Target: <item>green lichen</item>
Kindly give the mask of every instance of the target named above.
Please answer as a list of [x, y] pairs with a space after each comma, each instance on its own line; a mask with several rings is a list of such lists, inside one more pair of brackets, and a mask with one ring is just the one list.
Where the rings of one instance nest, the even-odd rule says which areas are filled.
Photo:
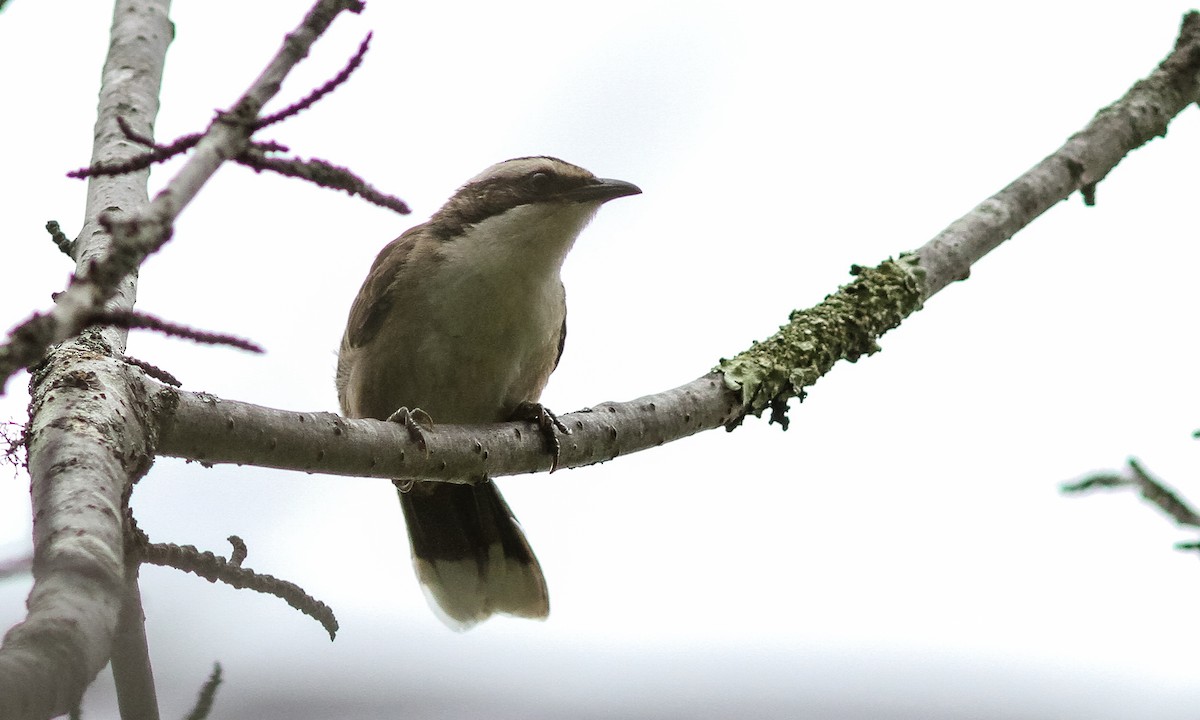
[[729, 359], [722, 359], [716, 370], [722, 373], [727, 387], [740, 393], [745, 413], [759, 415], [768, 408], [772, 409], [772, 419], [786, 426], [786, 402], [794, 396], [803, 400], [805, 388], [812, 385], [842, 358], [853, 362], [880, 349], [875, 340], [921, 307], [924, 296], [924, 274], [915, 256], [905, 253], [895, 260], [889, 259], [874, 268], [852, 266], [851, 273], [857, 278], [812, 308], [790, 312], [789, 321], [776, 334]]

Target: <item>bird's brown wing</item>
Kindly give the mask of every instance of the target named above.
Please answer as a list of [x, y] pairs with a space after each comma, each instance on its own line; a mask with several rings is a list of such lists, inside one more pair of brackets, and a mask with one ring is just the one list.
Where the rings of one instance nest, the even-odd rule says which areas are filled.
[[562, 304], [562, 310], [563, 320], [558, 340], [558, 349], [556, 358], [551, 372], [556, 369], [560, 361], [564, 351], [567, 332], [567, 310], [565, 300], [565, 291], [564, 289]]
[[390, 311], [394, 301], [393, 284], [401, 269], [409, 260], [417, 244], [417, 231], [421, 225], [407, 231], [383, 248], [376, 258], [362, 286], [351, 307], [343, 343], [343, 348], [357, 348], [369, 343], [376, 335]]

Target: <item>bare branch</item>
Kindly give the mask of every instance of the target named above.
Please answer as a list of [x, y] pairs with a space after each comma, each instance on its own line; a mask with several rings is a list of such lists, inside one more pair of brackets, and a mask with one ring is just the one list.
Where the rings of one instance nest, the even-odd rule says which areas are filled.
[[159, 720], [159, 711], [152, 667], [150, 660], [145, 629], [145, 617], [139, 588], [138, 569], [135, 563], [127, 569], [124, 598], [113, 646], [111, 665], [116, 689], [121, 720]]
[[[872, 269], [852, 268], [859, 278], [812, 310], [793, 313], [779, 334], [720, 364], [720, 370], [668, 391], [625, 403], [612, 403], [562, 417], [573, 432], [562, 444], [561, 467], [576, 467], [606, 460], [720, 426], [732, 426], [746, 414], [771, 410], [774, 421], [782, 422], [787, 399], [798, 396], [841, 358], [853, 361], [876, 350], [875, 339], [955, 279], [966, 279], [970, 265], [1073, 191], [1096, 184], [1128, 153], [1164, 131], [1171, 118], [1200, 97], [1200, 14], [1187, 13], [1175, 50], [1146, 80], [1137, 82], [1121, 100], [1106, 108], [1056, 152], [943, 231], [916, 252]], [[439, 426], [423, 434], [430, 447], [424, 453], [402, 428], [371, 420], [350, 420], [328, 413], [289, 412], [178, 391], [152, 384], [147, 391], [161, 399], [164, 410], [159, 449], [163, 454], [214, 463], [225, 462], [365, 477], [438, 479], [448, 481], [542, 471], [551, 466], [541, 438], [526, 425], [512, 423], [487, 426]]]
[[260, 118], [255, 124], [255, 129], [260, 129], [271, 125], [293, 116], [307, 109], [346, 81], [361, 64], [369, 46], [373, 33], [368, 33], [355, 53], [344, 68], [332, 79], [298, 102], [277, 113]]
[[[0, 347], [0, 393], [11, 374], [40, 360], [49, 346], [74, 335], [117, 293], [132, 271], [149, 255], [158, 250], [169, 239], [173, 222], [226, 158], [236, 157], [245, 149], [262, 106], [276, 94], [282, 81], [342, 10], [360, 11], [363, 4], [357, 0], [318, 0], [298, 28], [289, 35], [271, 62], [229, 112], [217, 115], [186, 164], [149, 206], [131, 213], [128, 204], [88, 205], [90, 222], [100, 222], [112, 237], [110, 243], [80, 257], [80, 271], [66, 290], [59, 295], [52, 311], [36, 313], [12, 331], [9, 341]], [[100, 119], [118, 129], [115, 112]], [[109, 161], [109, 157], [94, 157], [92, 165]], [[126, 208], [119, 212], [101, 211], [108, 207]], [[86, 226], [81, 236], [93, 232], [95, 226]]]
[[319, 159], [306, 160], [299, 158], [283, 159], [268, 157], [256, 147], [251, 147], [236, 158], [237, 162], [252, 168], [257, 171], [269, 170], [283, 175], [307, 180], [323, 187], [345, 191], [352, 196], [357, 195], [371, 203], [394, 211], [400, 214], [408, 214], [410, 210], [406, 203], [398, 198], [383, 193], [361, 179], [350, 170]]
[[162, 146], [155, 143], [152, 138], [135, 132], [124, 117], [118, 116], [116, 120], [124, 135], [129, 139], [151, 148], [150, 152], [135, 156], [121, 162], [96, 163], [87, 167], [68, 172], [66, 177], [78, 179], [99, 176], [118, 176], [144, 169], [187, 151], [197, 144], [204, 134], [194, 133], [180, 137], [168, 145]]
[[1088, 476], [1079, 481], [1063, 485], [1061, 489], [1066, 493], [1081, 493], [1100, 488], [1136, 487], [1144, 499], [1149, 502], [1181, 526], [1200, 528], [1200, 516], [1173, 490], [1160, 480], [1151, 475], [1136, 458], [1129, 458], [1128, 463], [1128, 474], [1110, 473], [1099, 473]]
[[132, 311], [112, 312], [105, 311], [93, 314], [90, 325], [109, 325], [129, 329], [149, 329], [166, 335], [188, 339], [201, 344], [224, 345], [256, 353], [264, 353], [262, 347], [251, 341], [228, 334], [208, 332], [166, 321], [149, 314]]
[[[144, 382], [162, 414], [158, 449], [160, 454], [209, 462], [224, 462], [362, 477], [439, 479], [452, 482], [549, 470], [552, 460], [539, 429], [529, 422], [463, 426], [439, 425], [423, 430], [424, 450], [401, 424], [367, 419], [351, 420], [332, 413], [283, 411], [170, 388], [147, 378]], [[739, 417], [742, 410], [737, 393], [726, 388], [718, 373], [711, 373], [679, 388], [625, 403], [610, 403], [558, 417], [572, 432], [561, 439], [560, 467], [580, 467], [658, 445], [723, 425]]]
[[[330, 635], [331, 640], [335, 638], [339, 625], [330, 607], [308, 594], [297, 584], [242, 567], [231, 560], [215, 555], [209, 551], [202, 552], [190, 545], [181, 546], [167, 543], [146, 543], [139, 547], [140, 558], [148, 564], [170, 567], [194, 574], [214, 583], [219, 581], [239, 589], [245, 588], [278, 597], [294, 608], [318, 621]], [[235, 545], [235, 560], [238, 553]]]
[[182, 382], [169, 372], [150, 363], [126, 355], [123, 359], [127, 363], [140, 369], [148, 375], [153, 378], [168, 385], [175, 387], [182, 387]]
[[339, 627], [332, 610], [324, 603], [309, 595], [296, 584], [242, 567], [248, 552], [245, 542], [238, 536], [228, 537], [233, 549], [229, 560], [208, 551], [202, 552], [192, 545], [178, 545], [167, 543], [152, 543], [146, 534], [138, 525], [128, 502], [124, 512], [126, 549], [130, 556], [148, 564], [170, 567], [197, 575], [211, 582], [223, 582], [237, 589], [245, 588], [279, 597], [296, 609], [319, 621], [333, 640]]
[[[100, 309], [118, 312], [132, 309], [137, 282], [131, 272], [169, 237], [172, 222], [226, 157], [236, 155], [245, 145], [254, 118], [284, 77], [341, 10], [362, 5], [354, 0], [320, 0], [233, 111], [218, 118], [178, 176], [147, 207], [146, 172], [90, 179], [85, 221], [76, 246], [77, 270], [69, 287], [57, 296], [54, 308], [24, 321], [0, 348], [0, 389], [17, 370], [45, 359], [34, 372], [28, 446], [34, 517], [34, 585], [27, 601], [28, 618], [8, 631], [0, 648], [0, 717], [7, 719], [46, 718], [69, 712], [110, 656], [126, 582], [120, 509], [122, 491], [148, 469], [153, 457], [151, 402], [140, 383], [129, 384], [132, 367], [116, 359], [124, 351], [126, 331], [119, 328], [94, 329], [46, 354], [49, 346], [76, 335]], [[111, 40], [103, 74], [92, 164], [118, 162], [128, 157], [130, 147], [115, 118], [124, 115], [142, 136], [151, 137], [165, 49], [172, 34], [164, 0], [117, 0]]]
[[1135, 83], [1120, 100], [1100, 110], [1086, 127], [1070, 137], [1063, 146], [965, 216], [956, 221], [917, 251], [926, 276], [929, 297], [953, 281], [967, 279], [970, 266], [1075, 190], [1083, 190], [1085, 202], [1094, 199], [1096, 185], [1129, 153], [1165, 133], [1170, 122], [1185, 108], [1200, 99], [1200, 14], [1193, 10], [1184, 16], [1174, 49], [1148, 77]]
[[207, 720], [215, 699], [216, 692], [222, 680], [222, 670], [219, 663], [214, 663], [213, 670], [200, 692], [193, 708], [184, 720]]
[[[27, 446], [34, 524], [33, 586], [28, 597], [26, 619], [8, 631], [0, 648], [0, 717], [12, 720], [60, 715], [76, 707], [85, 688], [108, 661], [122, 603], [125, 570], [119, 506], [124, 486], [145, 472], [153, 458], [147, 402], [138, 384], [129, 384], [130, 368], [110, 357], [124, 350], [125, 330], [110, 328], [90, 330], [85, 337], [58, 346], [33, 374]], [[119, 0], [115, 3], [109, 53], [103, 69], [92, 161], [119, 161], [131, 151], [114, 120], [118, 113], [128, 113], [136, 125], [149, 133], [159, 108], [157, 98], [166, 48], [172, 35], [165, 0]], [[48, 343], [64, 339], [81, 326], [77, 321], [68, 333], [63, 323], [73, 304], [97, 302], [115, 310], [132, 307], [136, 280], [121, 274], [98, 294], [92, 283], [82, 282], [58, 297], [55, 310], [26, 325], [0, 353], [0, 384], [19, 366], [41, 358]], [[89, 183], [83, 227], [73, 249], [77, 278], [114, 251], [107, 236], [99, 231], [98, 217], [105, 207], [132, 213], [147, 204], [145, 171], [117, 178], [94, 178]]]

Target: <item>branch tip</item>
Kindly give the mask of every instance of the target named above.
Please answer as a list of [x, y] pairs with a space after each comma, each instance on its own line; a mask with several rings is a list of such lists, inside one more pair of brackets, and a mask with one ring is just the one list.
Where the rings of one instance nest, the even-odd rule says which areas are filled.
[[223, 679], [222, 670], [220, 663], [214, 663], [212, 672], [199, 692], [195, 705], [184, 720], [206, 720], [210, 714], [215, 698], [217, 690]]

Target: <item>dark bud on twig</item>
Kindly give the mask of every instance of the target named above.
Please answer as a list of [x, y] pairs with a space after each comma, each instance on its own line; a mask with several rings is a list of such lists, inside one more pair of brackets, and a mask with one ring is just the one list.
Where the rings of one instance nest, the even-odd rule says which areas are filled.
[[60, 251], [73, 259], [73, 242], [66, 237], [57, 221], [53, 220], [47, 222], [45, 227], [47, 231], [51, 236], [53, 241]]

